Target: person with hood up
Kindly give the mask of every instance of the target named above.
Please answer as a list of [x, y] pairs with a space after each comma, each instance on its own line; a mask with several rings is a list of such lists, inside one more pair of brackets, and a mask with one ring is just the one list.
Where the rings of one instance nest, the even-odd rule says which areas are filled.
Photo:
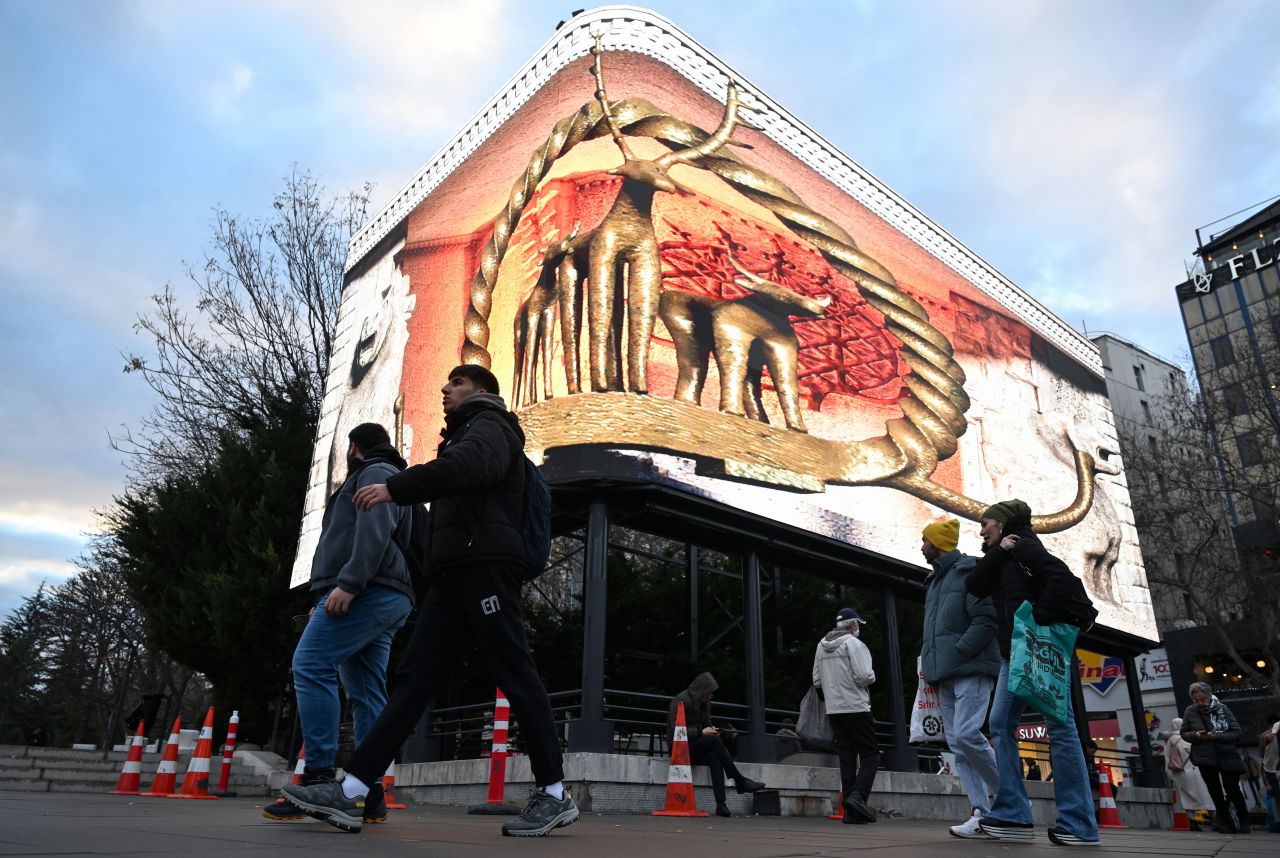
[[[1251, 829], [1248, 807], [1239, 781], [1246, 768], [1236, 744], [1243, 734], [1239, 722], [1229, 708], [1213, 694], [1211, 686], [1204, 682], [1193, 682], [1188, 689], [1193, 703], [1185, 709], [1180, 732], [1182, 737], [1191, 744], [1191, 759], [1198, 767], [1215, 809], [1214, 829], [1223, 833], [1249, 833]], [[1233, 820], [1229, 803], [1234, 805], [1238, 817]]]
[[346, 777], [340, 783], [284, 787], [285, 796], [312, 815], [347, 831], [361, 830], [361, 809], [370, 786], [379, 780], [429, 704], [441, 692], [473, 641], [520, 723], [536, 786], [522, 815], [503, 824], [504, 836], [541, 836], [576, 821], [580, 812], [564, 784], [560, 743], [549, 698], [528, 648], [520, 597], [524, 574], [523, 526], [525, 479], [523, 430], [500, 396], [498, 381], [490, 371], [473, 363], [454, 367], [441, 391], [446, 424], [436, 458], [356, 491], [355, 508], [369, 511], [390, 500], [402, 507], [431, 501], [429, 563], [434, 582], [424, 599], [390, 699], [370, 733], [363, 738], [346, 765]]
[[1191, 758], [1191, 744], [1180, 735], [1184, 718], [1174, 718], [1171, 722], [1171, 730], [1167, 736], [1164, 755], [1165, 769], [1178, 794], [1179, 802], [1185, 811], [1213, 810], [1212, 800], [1198, 767]]
[[925, 682], [936, 689], [947, 745], [955, 755], [955, 767], [972, 807], [969, 819], [948, 829], [954, 837], [984, 839], [978, 823], [990, 811], [989, 792], [994, 792], [998, 783], [995, 753], [982, 730], [999, 666], [994, 607], [990, 599], [973, 596], [966, 591], [966, 577], [976, 560], [957, 549], [960, 527], [957, 519], [932, 522], [923, 529], [922, 554], [932, 567], [926, 586], [921, 662]]
[[[392, 445], [384, 426], [366, 422], [350, 430], [347, 454], [348, 475], [326, 505], [321, 533], [311, 566], [310, 589], [313, 607], [293, 657], [292, 671], [306, 755], [303, 784], [331, 783], [335, 778], [340, 712], [338, 688], [339, 678], [352, 707], [356, 740], [367, 737], [387, 701], [386, 671], [392, 638], [411, 612], [414, 592], [400, 545], [407, 544], [411, 523], [410, 511], [388, 507], [367, 511], [357, 509], [352, 500], [360, 487], [383, 482], [403, 470], [406, 463]], [[305, 821], [305, 812], [284, 798], [263, 809], [262, 816], [273, 821]], [[380, 783], [372, 791], [363, 809], [362, 821], [378, 823], [388, 818]]]
[[726, 801], [725, 773], [734, 781], [736, 791], [740, 794], [756, 792], [765, 788], [765, 784], [747, 777], [740, 771], [720, 736], [720, 729], [711, 722], [710, 703], [719, 685], [710, 672], [704, 672], [695, 677], [688, 688], [674, 696], [669, 706], [667, 728], [668, 743], [673, 743], [679, 706], [683, 703], [691, 764], [708, 766], [716, 805], [715, 813], [723, 818], [732, 816]]
[[877, 817], [868, 804], [879, 761], [879, 751], [870, 704], [869, 687], [876, 681], [870, 651], [859, 639], [860, 627], [865, 622], [852, 607], [840, 609], [835, 618], [835, 627], [820, 640], [816, 648], [812, 671], [812, 683], [823, 699], [837, 749], [844, 802], [844, 823], [863, 824], [875, 822]]
[[[997, 839], [1029, 840], [1035, 837], [1032, 811], [1024, 783], [1016, 734], [1026, 704], [1009, 691], [1010, 651], [1015, 613], [1025, 600], [1032, 604], [1035, 621], [1042, 626], [1064, 621], [1084, 628], [1097, 616], [1077, 579], [1065, 564], [1046, 549], [1032, 529], [1030, 507], [1022, 500], [1014, 499], [989, 506], [980, 516], [984, 555], [965, 579], [968, 592], [980, 598], [992, 597], [998, 629], [997, 638], [1001, 659], [989, 721], [997, 761], [998, 789], [990, 814], [979, 821], [982, 832]], [[1063, 724], [1047, 718], [1058, 820], [1046, 833], [1053, 844], [1072, 847], [1091, 847], [1101, 844], [1084, 754], [1071, 711]]]

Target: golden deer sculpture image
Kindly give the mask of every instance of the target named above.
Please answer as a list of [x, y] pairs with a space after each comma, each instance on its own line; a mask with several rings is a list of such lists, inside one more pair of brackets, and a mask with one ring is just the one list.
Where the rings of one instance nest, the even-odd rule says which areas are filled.
[[729, 83], [724, 116], [718, 128], [703, 143], [665, 154], [654, 160], [637, 159], [626, 142], [607, 97], [601, 65], [599, 36], [592, 50], [597, 99], [601, 107], [611, 135], [624, 158], [623, 164], [607, 172], [623, 179], [614, 204], [601, 221], [590, 244], [587, 287], [588, 347], [592, 391], [622, 391], [620, 346], [622, 342], [619, 302], [625, 290], [626, 322], [626, 390], [645, 395], [648, 391], [647, 365], [662, 292], [662, 276], [658, 242], [651, 216], [655, 193], [691, 193], [670, 176], [669, 169], [676, 164], [696, 162], [727, 145], [738, 119], [739, 101], [736, 87]]
[[677, 354], [678, 376], [674, 399], [699, 404], [709, 364], [709, 356], [714, 352], [720, 376], [720, 411], [769, 423], [761, 398], [763, 370], [768, 369], [787, 428], [806, 433], [800, 406], [798, 367], [799, 343], [789, 317], [821, 318], [832, 297], [811, 298], [799, 294], [748, 271], [730, 254], [728, 259], [740, 275], [733, 281], [753, 294], [737, 299], [724, 299], [672, 291], [662, 294], [659, 314], [672, 337]]
[[544, 252], [539, 277], [530, 295], [521, 305], [516, 315], [514, 336], [515, 354], [515, 373], [512, 403], [517, 408], [539, 401], [537, 380], [539, 366], [542, 371], [541, 399], [553, 398], [552, 375], [552, 334], [558, 309], [561, 320], [561, 334], [568, 393], [575, 394], [581, 392], [578, 350], [581, 313], [581, 275], [588, 268], [588, 251], [594, 232], [580, 234], [576, 224], [570, 234], [548, 246]]

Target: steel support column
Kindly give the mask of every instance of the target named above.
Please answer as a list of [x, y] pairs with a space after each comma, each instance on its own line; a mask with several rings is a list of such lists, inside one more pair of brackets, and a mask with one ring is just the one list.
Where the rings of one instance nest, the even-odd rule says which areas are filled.
[[776, 762], [776, 746], [766, 733], [763, 667], [763, 643], [762, 614], [760, 603], [760, 562], [755, 551], [744, 554], [742, 565], [743, 622], [745, 643], [744, 664], [745, 691], [749, 713], [748, 730], [738, 738], [738, 758], [747, 762]]
[[1127, 689], [1137, 737], [1143, 770], [1136, 779], [1139, 784], [1146, 787], [1161, 788], [1165, 787], [1163, 771], [1157, 770], [1150, 738], [1145, 719], [1145, 709], [1142, 698], [1140, 679], [1136, 666], [1135, 658], [1131, 655], [1124, 658]]
[[697, 546], [687, 543], [686, 549], [687, 584], [688, 590], [689, 644], [690, 665], [695, 671], [700, 661], [699, 640], [699, 550]]
[[592, 501], [589, 509], [585, 543], [583, 587], [583, 627], [582, 676], [580, 717], [570, 724], [568, 743], [569, 751], [596, 752], [611, 752], [613, 743], [613, 725], [604, 719], [604, 673], [606, 638], [608, 511], [604, 501]]
[[886, 754], [888, 769], [900, 771], [918, 771], [917, 753], [909, 746], [902, 666], [895, 596], [892, 590], [886, 587], [882, 591], [883, 636], [888, 664], [890, 712], [890, 721], [892, 725], [893, 745]]
[[[1087, 748], [1088, 743], [1092, 741], [1091, 733], [1082, 685], [1080, 679], [1080, 665], [1077, 657], [1073, 654], [1071, 661], [1071, 691], [1072, 707], [1080, 742], [1083, 748]], [[1086, 761], [1089, 754], [1086, 753]]]

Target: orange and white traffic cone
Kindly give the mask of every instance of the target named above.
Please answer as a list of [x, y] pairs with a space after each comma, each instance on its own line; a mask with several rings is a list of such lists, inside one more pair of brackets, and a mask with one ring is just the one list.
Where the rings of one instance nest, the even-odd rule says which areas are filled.
[[212, 748], [212, 740], [214, 709], [210, 706], [206, 718], [198, 737], [196, 747], [187, 769], [181, 790], [169, 796], [170, 798], [216, 800], [217, 796], [208, 794], [208, 786]]
[[844, 817], [844, 794], [842, 790], [839, 794], [837, 805], [837, 811], [827, 817], [830, 820], [842, 821]]
[[301, 784], [305, 769], [305, 744], [301, 744], [293, 773], [290, 780], [290, 785], [297, 785]]
[[1175, 788], [1172, 792], [1172, 812], [1173, 824], [1170, 831], [1191, 831], [1192, 829], [1189, 817], [1185, 810], [1181, 804], [1178, 792]]
[[504, 803], [504, 798], [509, 727], [510, 723], [510, 705], [505, 695], [499, 687], [496, 692], [489, 759], [489, 778], [487, 799], [484, 803], [468, 808], [468, 814], [493, 815], [509, 815], [520, 812], [520, 808]]
[[109, 794], [122, 795], [140, 795], [140, 785], [141, 764], [144, 741], [144, 723], [140, 721], [135, 734], [131, 739], [128, 754], [115, 787]]
[[650, 815], [684, 817], [705, 817], [709, 814], [697, 810], [693, 784], [686, 722], [683, 703], [679, 701], [672, 745], [666, 799], [663, 810], [652, 811]]
[[1103, 762], [1099, 767], [1099, 807], [1098, 816], [1100, 828], [1117, 829], [1125, 829], [1129, 827], [1122, 823], [1119, 816], [1111, 783], [1111, 768]]
[[389, 809], [405, 809], [407, 805], [396, 801], [393, 791], [395, 785], [396, 773], [396, 764], [394, 759], [390, 764], [383, 778], [383, 785], [386, 807]]
[[180, 716], [176, 718], [166, 744], [161, 761], [156, 771], [150, 790], [142, 795], [149, 797], [167, 797], [175, 791], [181, 720]]

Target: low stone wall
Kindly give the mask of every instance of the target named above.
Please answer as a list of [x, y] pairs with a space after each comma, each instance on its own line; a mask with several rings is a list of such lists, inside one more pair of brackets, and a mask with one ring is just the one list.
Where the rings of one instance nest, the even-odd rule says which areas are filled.
[[[608, 754], [569, 753], [564, 758], [565, 776], [582, 811], [610, 813], [645, 813], [663, 806], [669, 762], [646, 757]], [[969, 816], [970, 807], [958, 777], [905, 772], [879, 771], [870, 804], [886, 816], [957, 822]], [[488, 759], [398, 765], [397, 788], [419, 803], [468, 806], [483, 803], [487, 796]], [[744, 773], [778, 791], [782, 816], [824, 816], [832, 812], [839, 789], [838, 770], [827, 765], [739, 764]], [[1171, 826], [1170, 791], [1127, 787], [1121, 789], [1116, 801], [1123, 823], [1134, 828], [1167, 828]], [[505, 796], [507, 801], [519, 805], [534, 784], [527, 757], [508, 758]], [[1050, 825], [1054, 822], [1053, 784], [1026, 783], [1037, 825]], [[696, 798], [700, 809], [710, 811], [715, 807], [706, 766], [693, 767]], [[754, 809], [751, 795], [736, 795], [731, 782], [728, 786], [728, 805], [735, 813], [748, 814]]]

